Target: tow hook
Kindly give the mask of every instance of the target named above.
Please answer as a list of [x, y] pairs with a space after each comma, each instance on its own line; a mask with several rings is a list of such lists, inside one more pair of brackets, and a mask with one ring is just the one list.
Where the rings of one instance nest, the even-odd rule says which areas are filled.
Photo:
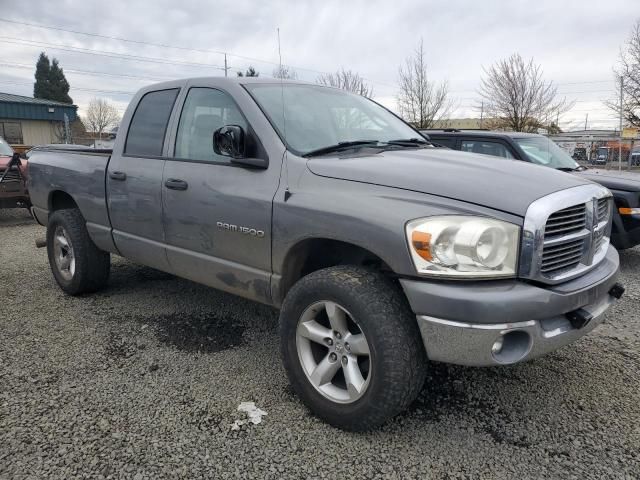
[[566, 316], [569, 321], [574, 328], [579, 329], [583, 328], [587, 324], [593, 319], [593, 315], [581, 308], [567, 313]]
[[[574, 328], [579, 329], [583, 328], [586, 325], [593, 319], [593, 315], [584, 309], [580, 308], [578, 309], [564, 314]], [[615, 283], [610, 289], [608, 293], [616, 299], [620, 299], [625, 292], [625, 288], [619, 283]]]
[[619, 299], [621, 298], [625, 291], [625, 289], [622, 284], [618, 283], [615, 283], [609, 291], [609, 294], [614, 297], [614, 298]]

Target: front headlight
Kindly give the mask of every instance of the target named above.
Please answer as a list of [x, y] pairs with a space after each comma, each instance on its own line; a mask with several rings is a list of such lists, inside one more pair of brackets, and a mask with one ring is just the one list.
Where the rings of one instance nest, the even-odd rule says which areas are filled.
[[520, 226], [490, 218], [471, 216], [437, 216], [414, 220], [407, 224], [406, 231], [409, 247], [415, 266], [419, 274], [456, 277], [502, 277], [515, 276], [520, 232]]

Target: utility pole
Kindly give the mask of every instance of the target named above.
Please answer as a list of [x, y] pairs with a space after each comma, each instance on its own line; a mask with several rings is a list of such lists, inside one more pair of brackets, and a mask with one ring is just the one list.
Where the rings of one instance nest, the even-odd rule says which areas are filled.
[[227, 55], [225, 52], [224, 55], [224, 65], [225, 77], [229, 76], [228, 75]]
[[587, 131], [588, 121], [588, 111], [586, 114], [585, 120], [585, 124], [584, 128], [585, 132]]
[[623, 77], [621, 74], [620, 79], [620, 106], [619, 129], [619, 136], [620, 134], [619, 143], [619, 171], [621, 171], [622, 159], [621, 154], [622, 156], [622, 139], [623, 117]]

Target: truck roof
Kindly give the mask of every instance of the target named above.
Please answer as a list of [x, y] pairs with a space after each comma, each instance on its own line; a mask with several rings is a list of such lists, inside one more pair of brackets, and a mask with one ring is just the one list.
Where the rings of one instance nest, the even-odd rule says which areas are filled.
[[294, 84], [322, 86], [314, 83], [297, 80], [289, 80], [265, 77], [230, 77], [208, 76], [206, 77], [195, 77], [178, 79], [169, 81], [151, 84], [140, 89], [144, 92], [162, 89], [175, 88], [180, 87], [191, 82], [204, 82], [214, 84], [219, 86], [232, 85], [255, 84]]
[[429, 135], [433, 135], [444, 134], [448, 136], [467, 136], [465, 137], [473, 136], [484, 137], [507, 138], [543, 137], [543, 135], [534, 133], [516, 132], [491, 131], [487, 130], [475, 130], [471, 129], [463, 130], [451, 128], [447, 128], [443, 129], [420, 129], [420, 131]]

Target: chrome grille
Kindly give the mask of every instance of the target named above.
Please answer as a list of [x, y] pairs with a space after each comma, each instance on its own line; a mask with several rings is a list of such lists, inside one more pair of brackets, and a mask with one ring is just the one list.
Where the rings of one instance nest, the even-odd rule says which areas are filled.
[[609, 212], [610, 198], [602, 198], [598, 200], [597, 207], [597, 217], [599, 222], [608, 220]]
[[[611, 200], [608, 198], [600, 198], [597, 203], [597, 220], [598, 224], [609, 221], [610, 214], [611, 208]], [[595, 232], [594, 241], [596, 246], [596, 250], [600, 248], [606, 240], [605, 229], [601, 229]]]
[[519, 268], [520, 276], [545, 283], [556, 284], [576, 277], [593, 268], [605, 258], [608, 250], [611, 221], [611, 193], [605, 188], [598, 185], [584, 185], [553, 193], [535, 201], [529, 207], [525, 216]]
[[567, 235], [572, 233], [581, 231], [585, 227], [586, 219], [586, 206], [582, 204], [560, 210], [550, 215], [545, 226], [545, 238], [563, 235]]
[[574, 268], [579, 264], [583, 254], [584, 242], [583, 238], [569, 242], [543, 247], [543, 252], [541, 266], [540, 270], [544, 275], [555, 274], [568, 269]]

